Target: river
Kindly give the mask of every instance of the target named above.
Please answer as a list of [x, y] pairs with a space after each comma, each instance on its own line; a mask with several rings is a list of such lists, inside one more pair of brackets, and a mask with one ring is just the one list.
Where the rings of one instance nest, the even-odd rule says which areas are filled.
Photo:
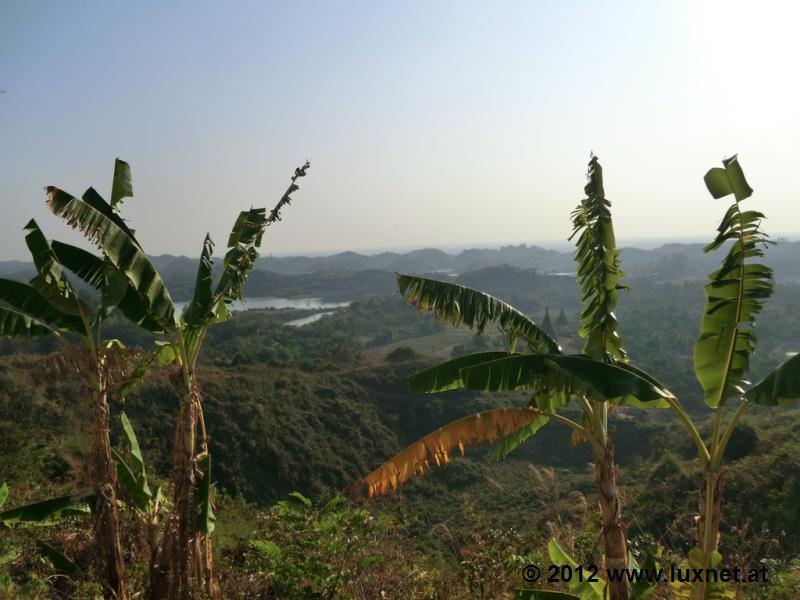
[[[251, 297], [243, 301], [234, 302], [231, 306], [231, 310], [238, 311], [252, 309], [262, 309], [266, 308], [283, 309], [287, 308], [306, 309], [330, 309], [341, 308], [349, 306], [352, 302], [324, 302], [319, 298], [292, 298], [270, 297]], [[176, 312], [181, 313], [189, 302], [175, 302]]]

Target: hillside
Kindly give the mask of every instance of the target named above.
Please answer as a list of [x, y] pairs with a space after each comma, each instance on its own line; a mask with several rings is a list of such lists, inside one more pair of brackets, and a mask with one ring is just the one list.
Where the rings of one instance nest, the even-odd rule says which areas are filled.
[[[311, 498], [329, 497], [420, 436], [463, 415], [490, 408], [525, 403], [525, 396], [459, 392], [420, 396], [408, 393], [406, 378], [442, 357], [504, 346], [498, 333], [453, 335], [447, 327], [403, 305], [396, 296], [375, 295], [299, 329], [282, 324], [309, 311], [252, 309], [209, 331], [199, 376], [215, 462], [214, 477], [219, 494], [219, 517], [227, 531], [220, 550], [233, 561], [257, 533], [248, 516], [297, 491]], [[561, 540], [589, 559], [593, 551], [593, 477], [587, 465], [592, 458], [584, 445], [570, 450], [569, 431], [551, 424], [502, 463], [489, 462], [483, 449], [468, 450], [466, 457], [407, 485], [399, 495], [369, 504], [370, 510], [394, 522], [395, 544], [408, 545], [442, 577], [447, 570], [464, 574], [463, 556], [472, 556], [473, 567], [491, 571], [485, 552], [528, 552], [541, 546], [556, 522]], [[83, 489], [86, 410], [74, 383], [40, 376], [43, 354], [58, 349], [53, 343], [0, 341], [0, 469], [18, 501]], [[725, 553], [751, 552], [754, 544], [776, 565], [800, 552], [796, 537], [779, 533], [800, 528], [795, 507], [800, 498], [800, 455], [792, 442], [800, 428], [796, 411], [755, 410], [732, 439], [728, 497], [732, 507], [726, 519]], [[657, 539], [678, 556], [689, 548], [697, 499], [697, 467], [692, 447], [668, 412], [621, 409], [611, 416], [629, 513], [637, 516], [631, 538], [645, 544]], [[631, 278], [619, 312], [627, 348], [639, 365], [658, 376], [700, 416], [706, 411], [690, 368], [702, 290], [700, 282], [660, 283], [654, 279]], [[562, 345], [580, 347], [575, 335], [578, 293], [573, 279], [509, 267], [492, 267], [459, 276], [458, 281], [485, 288], [540, 318], [546, 305], [554, 317], [563, 308], [569, 321], [558, 330]], [[146, 461], [157, 480], [166, 480], [175, 400], [164, 374], [151, 380], [128, 399], [125, 408], [138, 433]], [[782, 283], [759, 324], [759, 350], [754, 359], [756, 375], [800, 342], [799, 286]], [[128, 325], [116, 321], [108, 333], [135, 345], [148, 341]], [[283, 276], [287, 289], [304, 290], [309, 276]], [[498, 590], [514, 584], [514, 574], [496, 572]], [[119, 426], [115, 424], [112, 441], [121, 445]], [[772, 499], [767, 507], [760, 500], [766, 493]]]

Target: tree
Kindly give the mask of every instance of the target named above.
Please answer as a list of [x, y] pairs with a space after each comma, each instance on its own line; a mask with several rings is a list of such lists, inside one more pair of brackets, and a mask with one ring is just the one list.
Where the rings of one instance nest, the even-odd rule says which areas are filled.
[[[72, 349], [60, 353], [61, 363], [80, 376], [93, 407], [92, 442], [89, 458], [89, 484], [92, 490], [95, 555], [107, 598], [126, 598], [124, 561], [121, 547], [117, 501], [117, 475], [109, 438], [109, 394], [127, 375], [127, 363], [117, 340], [102, 340], [101, 328], [104, 321], [118, 308], [127, 313], [143, 311], [143, 307], [126, 280], [105, 260], [79, 248], [56, 241], [48, 242], [35, 221], [31, 220], [26, 226], [26, 243], [32, 257], [37, 274], [28, 284], [0, 278], [0, 300], [7, 306], [0, 306], [0, 334], [11, 336], [55, 335], [69, 342], [76, 342]], [[87, 191], [88, 201], [111, 220], [124, 224], [118, 214], [124, 198], [133, 196], [129, 164], [116, 159], [110, 205], [93, 190]], [[99, 291], [99, 302], [93, 306], [81, 299], [66, 275], [67, 268], [92, 284]]]
[[[264, 208], [241, 211], [230, 234], [221, 277], [215, 289], [212, 279], [213, 244], [208, 234], [204, 240], [193, 298], [181, 316], [177, 315], [173, 301], [162, 279], [142, 249], [131, 230], [89, 192], [79, 199], [55, 187], [48, 188], [48, 204], [52, 212], [64, 219], [100, 248], [120, 281], [126, 282], [127, 296], [134, 296], [126, 316], [147, 330], [166, 337], [158, 351], [161, 362], [175, 364], [172, 380], [180, 399], [174, 439], [171, 474], [173, 509], [165, 525], [160, 547], [151, 575], [151, 596], [155, 598], [186, 599], [202, 594], [213, 595], [211, 536], [214, 520], [207, 429], [203, 418], [201, 397], [195, 380], [195, 368], [205, 334], [209, 325], [231, 318], [230, 303], [242, 298], [242, 287], [256, 259], [265, 228], [280, 220], [280, 210], [291, 201], [291, 195], [298, 187], [295, 181], [305, 175], [309, 163], [295, 170], [291, 185], [268, 216]], [[75, 272], [85, 279], [86, 274]]]
[[[608, 201], [604, 196], [602, 168], [594, 155], [589, 162], [586, 196], [572, 214], [574, 235], [579, 235], [575, 256], [584, 302], [580, 333], [586, 340], [583, 354], [565, 355], [555, 340], [540, 326], [513, 307], [485, 293], [457, 284], [398, 274], [398, 285], [404, 301], [455, 326], [463, 325], [480, 331], [493, 322], [510, 338], [508, 352], [484, 352], [457, 358], [411, 377], [408, 384], [412, 392], [431, 393], [460, 388], [493, 391], [532, 390], [528, 407], [498, 409], [466, 417], [425, 436], [354, 484], [350, 493], [365, 493], [368, 498], [394, 490], [413, 475], [423, 473], [431, 463], [446, 464], [452, 451], [470, 443], [497, 442], [490, 456], [501, 459], [552, 419], [573, 430], [573, 442], [588, 442], [593, 455], [603, 521], [606, 565], [618, 569], [627, 566], [627, 552], [613, 453], [613, 442], [608, 430], [607, 416], [611, 405], [643, 407], [666, 407], [670, 394], [655, 378], [628, 364], [614, 315], [621, 274]], [[578, 402], [584, 411], [579, 423], [558, 412], [569, 402]], [[610, 582], [607, 587], [613, 600], [629, 598], [625, 582]], [[515, 352], [518, 339], [527, 342], [529, 353]]]

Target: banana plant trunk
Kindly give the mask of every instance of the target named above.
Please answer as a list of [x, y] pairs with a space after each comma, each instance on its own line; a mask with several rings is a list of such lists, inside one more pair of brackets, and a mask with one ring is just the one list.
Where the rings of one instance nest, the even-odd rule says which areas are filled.
[[108, 375], [106, 371], [106, 359], [101, 352], [90, 351], [93, 369], [90, 393], [94, 407], [93, 438], [90, 454], [90, 474], [92, 487], [95, 495], [94, 529], [97, 563], [104, 579], [104, 594], [106, 598], [121, 600], [126, 598], [124, 562], [120, 538], [119, 516], [117, 506], [117, 476], [115, 464], [112, 457], [109, 431], [110, 419], [107, 390], [108, 384]]
[[722, 470], [714, 472], [706, 470], [700, 490], [700, 517], [698, 523], [698, 534], [699, 546], [705, 555], [708, 556], [717, 550], [720, 536], [720, 526], [722, 510], [722, 501], [724, 489], [723, 473]]
[[[699, 502], [700, 515], [697, 522], [698, 526], [697, 535], [699, 547], [702, 553], [705, 568], [711, 568], [712, 554], [717, 551], [720, 537], [720, 528], [724, 487], [723, 471], [706, 470], [700, 487]], [[703, 600], [707, 596], [705, 583], [701, 582], [693, 585], [692, 600]]]
[[[599, 500], [602, 516], [602, 533], [604, 540], [605, 552], [604, 569], [620, 570], [627, 567], [627, 552], [626, 533], [621, 514], [622, 506], [616, 483], [617, 470], [614, 460], [614, 451], [612, 442], [609, 437], [605, 446], [605, 453], [596, 460], [595, 467], [596, 480], [599, 492]], [[628, 590], [626, 581], [609, 581], [608, 588], [610, 600], [628, 600]]]
[[[197, 510], [195, 492], [199, 471], [197, 464], [198, 418], [200, 411], [200, 397], [191, 371], [180, 371], [173, 380], [179, 390], [180, 404], [174, 441], [172, 461], [173, 511], [163, 537], [159, 559], [154, 567], [156, 571], [151, 577], [151, 599], [191, 600], [212, 595], [212, 567], [209, 537], [197, 531]], [[203, 434], [200, 439], [201, 452], [206, 452], [206, 440]]]

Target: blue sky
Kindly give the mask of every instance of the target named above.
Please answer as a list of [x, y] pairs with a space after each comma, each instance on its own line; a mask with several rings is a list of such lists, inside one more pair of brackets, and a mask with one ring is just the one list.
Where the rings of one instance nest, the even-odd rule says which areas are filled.
[[44, 207], [44, 185], [56, 185], [78, 195], [91, 185], [107, 194], [116, 155], [132, 163], [136, 196], [124, 207], [149, 253], [198, 254], [206, 230], [222, 245], [238, 209], [275, 204], [295, 166], [310, 158], [313, 165], [284, 221], [270, 232], [266, 253], [317, 253], [339, 250], [558, 241], [569, 235], [569, 212], [581, 197], [589, 151], [597, 152], [603, 165], [619, 238], [711, 237], [725, 205], [708, 197], [701, 180], [706, 170], [737, 151], [756, 195], [751, 202], [768, 215], [770, 233], [800, 231], [795, 172], [800, 153], [800, 87], [795, 79], [798, 43], [793, 30], [800, 12], [791, 2], [427, 2], [181, 3], [47, 2], [4, 0], [0, 5], [0, 90], [0, 178], [0, 260], [26, 257], [21, 227], [34, 216], [52, 238], [75, 239]]

